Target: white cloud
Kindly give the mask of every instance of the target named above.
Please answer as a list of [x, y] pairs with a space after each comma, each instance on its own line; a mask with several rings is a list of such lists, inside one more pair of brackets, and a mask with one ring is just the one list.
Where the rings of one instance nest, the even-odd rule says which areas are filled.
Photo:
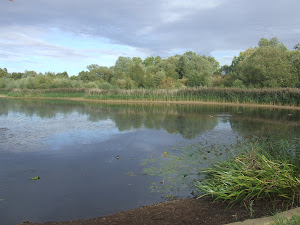
[[[209, 54], [213, 51], [230, 51], [234, 49], [246, 49], [251, 46], [255, 46], [260, 38], [264, 36], [269, 38], [276, 36], [290, 48], [299, 42], [300, 18], [298, 11], [300, 4], [300, 0], [279, 0], [275, 2], [270, 0], [261, 1], [257, 0], [248, 1], [244, 0], [144, 0], [137, 1], [133, 0], [124, 1], [120, 0], [108, 1], [91, 0], [87, 2], [79, 0], [44, 0], [42, 5], [39, 0], [23, 1], [17, 0], [12, 3], [8, 1], [0, 1], [1, 12], [0, 17], [0, 60], [1, 65], [10, 60], [23, 58], [29, 60], [29, 56], [34, 55], [48, 58], [57, 58], [63, 61], [67, 61], [72, 66], [79, 62], [95, 63], [98, 59], [106, 57], [110, 59], [115, 58], [119, 55], [136, 56], [158, 55], [165, 57], [178, 50], [187, 49], [202, 54]], [[9, 59], [2, 61], [6, 55]]]

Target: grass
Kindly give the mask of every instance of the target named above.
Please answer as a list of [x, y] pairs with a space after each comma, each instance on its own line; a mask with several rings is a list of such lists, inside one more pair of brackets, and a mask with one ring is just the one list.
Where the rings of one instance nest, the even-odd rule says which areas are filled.
[[241, 103], [260, 104], [273, 105], [296, 106], [300, 106], [300, 89], [292, 88], [266, 89], [250, 89], [228, 88], [202, 88], [198, 87], [196, 88], [177, 89], [169, 90], [162, 89], [158, 90], [134, 89], [135, 90], [111, 89], [107, 90], [101, 89], [67, 88], [53, 89], [43, 89], [39, 90], [33, 89], [0, 89], [0, 94], [6, 94], [10, 96], [19, 97], [78, 97], [90, 99], [109, 100], [131, 100], [154, 101], [199, 101], [229, 103]]
[[[210, 167], [204, 170], [205, 178], [198, 182], [196, 186], [200, 192], [205, 193], [200, 196], [211, 195], [214, 199], [225, 200], [232, 204], [239, 202], [244, 204], [247, 208], [253, 201], [260, 200], [270, 201], [277, 200], [281, 200], [292, 206], [299, 206], [300, 202], [300, 175], [299, 171], [300, 165], [298, 158], [294, 151], [289, 151], [289, 149], [271, 146], [267, 143], [253, 145], [251, 148], [246, 148], [241, 152], [231, 158], [221, 162], [216, 162]], [[299, 145], [296, 151], [299, 152]]]
[[274, 223], [273, 221], [270, 225], [299, 225], [300, 223], [300, 215], [294, 215], [290, 218], [289, 219], [285, 217], [276, 216], [276, 214], [273, 219]]

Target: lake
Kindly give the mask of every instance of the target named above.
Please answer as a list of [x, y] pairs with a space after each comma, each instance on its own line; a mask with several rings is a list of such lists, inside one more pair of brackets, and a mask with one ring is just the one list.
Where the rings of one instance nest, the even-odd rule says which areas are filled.
[[[32, 100], [0, 99], [0, 200], [0, 224], [5, 225], [15, 224], [29, 220], [34, 222], [71, 220], [105, 215], [167, 200], [166, 196], [174, 198], [192, 197], [193, 186], [176, 183], [181, 188], [155, 188], [158, 186], [165, 187], [165, 180], [159, 176], [150, 176], [147, 172], [150, 163], [162, 160], [169, 160], [171, 156], [180, 156], [201, 143], [204, 149], [224, 146], [224, 152], [207, 150], [201, 157], [190, 155], [201, 168], [221, 157], [225, 157], [232, 146], [243, 137], [251, 135], [266, 136], [274, 140], [287, 139], [292, 143], [300, 143], [300, 111], [294, 110], [200, 105], [182, 105], [166, 104], [160, 105], [106, 104], [57, 100]], [[184, 161], [188, 170], [194, 169], [188, 161]], [[40, 180], [30, 180], [38, 175]]]

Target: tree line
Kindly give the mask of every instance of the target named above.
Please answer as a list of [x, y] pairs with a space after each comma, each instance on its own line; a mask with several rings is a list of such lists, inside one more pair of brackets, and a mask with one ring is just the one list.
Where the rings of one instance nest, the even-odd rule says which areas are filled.
[[258, 47], [250, 48], [243, 52], [233, 59], [231, 65], [220, 66], [219, 62], [214, 57], [208, 56], [202, 56], [190, 51], [164, 59], [159, 56], [155, 57], [151, 56], [143, 60], [139, 57], [132, 57], [134, 58], [120, 56], [112, 67], [100, 66], [96, 64], [87, 65], [87, 70], [79, 72], [76, 76], [69, 76], [67, 72], [57, 73], [52, 72], [38, 73], [34, 71], [16, 72], [9, 73], [6, 68], [0, 69], [0, 88], [11, 89], [15, 88], [24, 89], [72, 88], [126, 89], [134, 89], [138, 88], [151, 89], [178, 89], [186, 87], [226, 87], [249, 88], [259, 88], [300, 87], [300, 43], [296, 44], [293, 50], [290, 50], [275, 37], [270, 39], [262, 38], [258, 41]]

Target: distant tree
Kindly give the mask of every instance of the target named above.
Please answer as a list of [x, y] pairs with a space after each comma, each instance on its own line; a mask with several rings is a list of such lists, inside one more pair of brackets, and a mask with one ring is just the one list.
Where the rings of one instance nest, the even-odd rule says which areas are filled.
[[281, 43], [277, 37], [274, 37], [268, 40], [267, 38], [261, 38], [259, 41], [258, 46], [260, 47], [264, 47], [281, 48], [283, 50], [288, 50], [286, 46], [282, 43]]
[[294, 46], [294, 50], [300, 50], [300, 43], [298, 43]]
[[156, 56], [154, 60], [155, 65], [157, 65], [161, 63], [162, 62], [162, 58], [160, 56]]
[[79, 72], [77, 80], [78, 79], [86, 82], [93, 81], [97, 80], [97, 75], [96, 77], [95, 73], [91, 73], [90, 71], [83, 71]]
[[0, 67], [0, 78], [3, 78], [8, 76], [8, 73], [6, 68], [1, 69]]
[[35, 71], [28, 71], [26, 69], [22, 77], [22, 78], [35, 77], [38, 75]]
[[127, 77], [130, 77], [131, 80], [135, 82], [138, 86], [139, 87], [144, 87], [144, 82], [145, 68], [143, 64], [139, 63], [136, 63], [132, 65], [128, 68], [126, 75], [127, 73]]
[[87, 68], [91, 74], [92, 78], [93, 76], [95, 80], [100, 80], [102, 79], [103, 81], [110, 82], [113, 76], [113, 69], [110, 69], [104, 66], [100, 66], [96, 64], [92, 64], [88, 66], [87, 67]]
[[182, 55], [182, 56], [179, 61], [180, 71], [180, 78], [187, 78], [188, 80], [188, 86], [193, 86], [191, 87], [200, 86], [206, 86], [210, 85], [212, 76], [213, 74], [213, 68], [211, 64], [207, 59], [205, 56], [200, 56], [193, 52], [187, 52]]
[[155, 87], [158, 88], [160, 87], [162, 80], [164, 80], [166, 77], [166, 75], [164, 71], [160, 71], [156, 73], [155, 72], [154, 79], [153, 77], [154, 81]]
[[142, 63], [147, 67], [155, 64], [155, 60], [153, 56], [149, 57], [146, 57]]
[[133, 57], [132, 60], [133, 63], [138, 63], [138, 64], [143, 62], [141, 58], [139, 57]]
[[250, 57], [245, 60], [239, 65], [240, 73], [242, 80], [246, 85], [250, 85], [256, 87], [294, 87], [298, 79], [293, 72], [293, 67], [289, 60], [289, 53], [281, 48], [264, 46], [258, 48]]
[[25, 73], [18, 72], [14, 72], [12, 73], [11, 73], [10, 77], [16, 80], [19, 79], [21, 79], [24, 74]]
[[298, 81], [296, 85], [296, 87], [300, 88], [300, 51], [298, 50], [293, 50], [295, 51], [291, 51], [289, 56], [289, 60], [293, 68], [293, 73], [298, 77]]
[[179, 57], [176, 57], [172, 56], [162, 61], [161, 64], [162, 69], [165, 71], [167, 77], [170, 77], [174, 79], [174, 80], [178, 80], [179, 78]]
[[207, 58], [210, 63], [211, 63], [213, 70], [213, 74], [220, 74], [221, 70], [220, 72], [220, 66], [219, 62], [213, 57], [209, 56]]
[[55, 78], [56, 75], [55, 72], [53, 72], [47, 71], [49, 72], [45, 72], [45, 76], [52, 77], [50, 78]]
[[68, 78], [69, 77], [67, 72], [65, 71], [61, 73], [57, 73], [56, 76], [58, 78]]
[[97, 64], [91, 64], [86, 67], [89, 71], [95, 70], [101, 67]]
[[124, 73], [127, 72], [128, 69], [133, 63], [130, 57], [124, 57], [120, 56], [117, 60], [115, 64], [115, 70], [116, 72], [120, 72]]

